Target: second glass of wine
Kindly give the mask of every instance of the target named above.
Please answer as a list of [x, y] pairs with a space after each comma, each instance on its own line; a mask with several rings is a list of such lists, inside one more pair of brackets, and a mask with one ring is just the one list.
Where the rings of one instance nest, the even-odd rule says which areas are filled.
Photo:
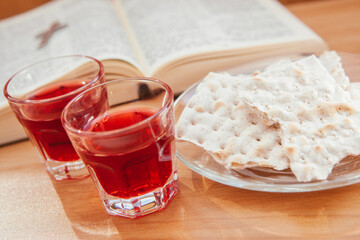
[[109, 214], [131, 218], [135, 218], [149, 214], [165, 208], [178, 191], [175, 149], [173, 99], [173, 93], [169, 86], [160, 80], [145, 78], [134, 78], [109, 81], [91, 88], [78, 95], [65, 107], [62, 117], [63, 124], [77, 152], [87, 166], [105, 207]]

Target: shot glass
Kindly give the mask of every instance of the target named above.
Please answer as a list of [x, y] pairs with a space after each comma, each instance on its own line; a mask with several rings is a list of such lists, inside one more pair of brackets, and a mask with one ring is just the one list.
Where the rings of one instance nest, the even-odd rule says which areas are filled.
[[95, 184], [104, 205], [109, 214], [131, 218], [136, 218], [165, 208], [178, 191], [174, 135], [173, 93], [169, 86], [159, 80], [147, 78], [133, 78], [114, 80], [98, 85], [87, 90], [75, 97], [65, 108], [62, 115], [62, 122], [77, 152], [86, 165]]
[[101, 62], [91, 57], [74, 55], [72, 56], [64, 56], [52, 58], [33, 64], [19, 71], [8, 80], [4, 88], [4, 94], [17, 118], [25, 130], [29, 138], [37, 150], [40, 156], [44, 161], [48, 172], [57, 180], [72, 179], [78, 179], [90, 176], [84, 164], [75, 151], [61, 123], [61, 114], [63, 109], [68, 102], [81, 92], [94, 85], [104, 82], [104, 69]]

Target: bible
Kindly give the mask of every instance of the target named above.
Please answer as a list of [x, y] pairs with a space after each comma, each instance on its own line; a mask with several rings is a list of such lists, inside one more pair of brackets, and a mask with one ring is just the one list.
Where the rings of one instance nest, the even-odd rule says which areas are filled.
[[[293, 15], [276, 0], [231, 0], [227, 1], [207, 0], [188, 0], [184, 1], [170, 0], [62, 0], [50, 2], [25, 13], [0, 21], [1, 62], [0, 67], [1, 77], [0, 84], [2, 88], [9, 78], [23, 67], [43, 59], [56, 56], [78, 54], [91, 56], [100, 60], [104, 65], [107, 80], [126, 77], [144, 76], [157, 78], [169, 84], [175, 94], [179, 94], [211, 72], [222, 71], [261, 58], [279, 55], [320, 52], [328, 48], [326, 43], [314, 32]], [[0, 100], [0, 144], [6, 144], [26, 137], [21, 125], [17, 122], [2, 93]]]

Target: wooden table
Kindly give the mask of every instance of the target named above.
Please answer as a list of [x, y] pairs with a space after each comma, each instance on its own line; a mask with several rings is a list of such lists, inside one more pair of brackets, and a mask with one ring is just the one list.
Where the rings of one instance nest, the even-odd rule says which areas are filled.
[[[178, 162], [180, 185], [180, 192], [165, 210], [139, 219], [133, 220], [110, 216], [106, 213], [94, 186], [89, 178], [78, 181], [55, 182], [48, 176], [29, 141], [25, 141], [0, 148], [0, 239], [294, 239], [315, 239], [319, 238], [336, 239], [360, 239], [360, 184], [324, 191], [304, 193], [270, 193], [250, 191], [227, 186], [207, 179], [193, 172], [180, 162]], [[326, 40], [332, 49], [360, 53], [360, 0], [334, 0], [332, 1], [306, 1], [287, 5], [290, 10]]]

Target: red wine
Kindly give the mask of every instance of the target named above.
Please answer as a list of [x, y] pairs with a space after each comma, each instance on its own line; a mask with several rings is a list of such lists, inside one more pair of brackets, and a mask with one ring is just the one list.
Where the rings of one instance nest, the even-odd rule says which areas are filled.
[[[27, 131], [29, 136], [38, 147], [43, 155], [45, 159], [49, 159], [59, 161], [75, 161], [79, 159], [61, 123], [61, 113], [65, 105], [74, 97], [66, 97], [46, 103], [26, 104], [22, 109], [22, 114], [18, 114], [18, 118]], [[29, 94], [25, 97], [28, 100], [42, 100], [57, 97], [73, 91], [87, 83], [80, 81], [74, 81], [72, 82], [52, 84], [51, 86], [47, 86], [37, 90]]]
[[[115, 137], [111, 138], [95, 139], [89, 140], [86, 151], [78, 151], [82, 159], [92, 170], [104, 190], [109, 194], [116, 197], [125, 198], [130, 198], [144, 194], [164, 185], [172, 174], [172, 158], [171, 154], [173, 146], [172, 130], [167, 130], [162, 128], [158, 121], [148, 121], [148, 125], [139, 127], [130, 131], [126, 138], [129, 147], [116, 147], [120, 140]], [[87, 129], [92, 132], [98, 132], [109, 131], [128, 127], [144, 120], [154, 114], [154, 111], [147, 108], [137, 109], [107, 112], [93, 121]], [[93, 153], [90, 149], [94, 149]], [[101, 136], [96, 137], [101, 138]]]

